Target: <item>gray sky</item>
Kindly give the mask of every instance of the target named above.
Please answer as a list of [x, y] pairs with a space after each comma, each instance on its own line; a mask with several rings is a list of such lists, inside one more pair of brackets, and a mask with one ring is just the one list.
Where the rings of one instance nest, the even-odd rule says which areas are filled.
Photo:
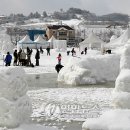
[[88, 10], [91, 12], [95, 13], [98, 15], [106, 14], [115, 12], [118, 13], [123, 13], [130, 14], [130, 0], [0, 0], [0, 15], [4, 14], [7, 15], [11, 13], [23, 13], [26, 15], [27, 15], [31, 12], [35, 12], [37, 11], [41, 13], [45, 10], [45, 11], [50, 12], [57, 11], [61, 9], [66, 10], [71, 7], [79, 8], [83, 9]]

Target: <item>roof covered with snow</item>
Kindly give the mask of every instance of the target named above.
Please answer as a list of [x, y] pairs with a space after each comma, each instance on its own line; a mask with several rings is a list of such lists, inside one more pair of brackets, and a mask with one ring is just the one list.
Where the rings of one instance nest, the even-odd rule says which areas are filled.
[[75, 30], [67, 25], [50, 25], [46, 27], [50, 28], [48, 29], [52, 29], [57, 30], [61, 28], [64, 28], [68, 30]]

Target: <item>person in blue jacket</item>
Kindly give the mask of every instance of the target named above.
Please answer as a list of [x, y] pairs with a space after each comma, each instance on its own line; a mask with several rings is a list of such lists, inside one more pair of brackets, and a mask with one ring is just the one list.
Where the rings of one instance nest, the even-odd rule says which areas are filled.
[[6, 65], [5, 63], [5, 66], [10, 66], [12, 58], [12, 57], [8, 51], [7, 54], [4, 61], [5, 61]]

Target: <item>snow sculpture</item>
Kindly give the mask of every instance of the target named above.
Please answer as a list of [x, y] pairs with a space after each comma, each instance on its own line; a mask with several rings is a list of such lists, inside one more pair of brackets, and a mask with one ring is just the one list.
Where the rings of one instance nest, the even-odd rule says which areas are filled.
[[3, 68], [4, 67], [0, 68], [0, 84], [1, 82], [0, 89], [0, 122], [0, 126], [3, 127], [5, 126], [10, 128], [11, 127], [16, 127], [22, 123], [26, 122], [29, 118], [31, 113], [32, 108], [31, 103], [29, 98], [26, 94], [27, 90], [27, 84], [25, 78], [25, 73], [23, 69], [19, 67], [13, 67]]
[[130, 96], [130, 45], [128, 44], [126, 44], [124, 50], [124, 52], [121, 57], [120, 66], [120, 73], [116, 80], [115, 84], [114, 97], [114, 101], [113, 99], [114, 105], [117, 108], [126, 108], [130, 109], [130, 102], [129, 104]]
[[97, 119], [89, 119], [82, 125], [83, 130], [100, 130], [98, 129], [107, 130], [129, 130], [130, 128], [130, 108], [130, 73], [130, 45], [128, 44], [126, 44], [124, 48], [124, 52], [121, 57], [120, 66], [120, 73], [116, 80], [115, 84], [115, 88], [113, 94], [114, 98], [113, 99], [114, 107], [117, 108], [117, 109], [109, 111], [110, 112], [105, 112], [102, 116]]
[[[119, 73], [119, 64], [120, 60], [119, 56], [115, 55], [111, 54], [113, 55], [100, 55], [90, 56], [83, 59], [75, 58], [71, 58], [67, 63], [65, 66], [60, 72], [58, 76], [58, 81], [62, 82], [66, 82], [64, 83], [74, 85], [85, 84], [94, 84], [109, 81], [114, 81], [118, 75]], [[109, 67], [109, 72], [108, 70]]]

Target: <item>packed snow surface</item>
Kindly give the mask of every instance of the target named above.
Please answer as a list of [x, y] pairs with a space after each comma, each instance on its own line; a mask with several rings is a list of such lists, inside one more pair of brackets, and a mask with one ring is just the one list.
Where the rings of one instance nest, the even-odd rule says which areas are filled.
[[81, 130], [130, 130], [130, 110], [113, 110], [111, 111], [105, 112], [101, 117], [96, 119], [97, 118], [93, 119], [87, 119], [85, 123], [84, 123], [82, 127], [84, 128]]

